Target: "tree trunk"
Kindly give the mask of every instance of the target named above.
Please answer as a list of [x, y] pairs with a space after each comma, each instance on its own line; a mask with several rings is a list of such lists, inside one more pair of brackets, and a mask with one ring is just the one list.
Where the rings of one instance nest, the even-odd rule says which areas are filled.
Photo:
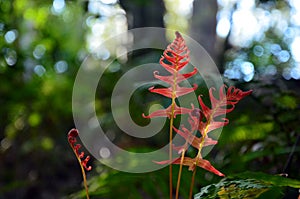
[[217, 61], [218, 57], [218, 52], [216, 48], [217, 47], [216, 30], [216, 26], [217, 22], [216, 20], [216, 16], [218, 9], [217, 3], [216, 0], [196, 0], [194, 1], [193, 10], [193, 15], [191, 21], [191, 36], [202, 45], [205, 49], [210, 55], [215, 62]]
[[143, 27], [164, 27], [163, 16], [165, 12], [164, 2], [161, 0], [155, 0], [147, 1], [137, 0], [133, 1], [125, 0], [120, 0], [120, 4], [127, 14], [127, 17], [129, 29]]

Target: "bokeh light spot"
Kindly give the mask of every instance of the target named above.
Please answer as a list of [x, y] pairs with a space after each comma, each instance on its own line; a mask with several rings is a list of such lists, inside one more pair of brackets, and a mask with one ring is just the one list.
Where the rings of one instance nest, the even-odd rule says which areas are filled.
[[17, 60], [17, 55], [16, 51], [15, 51], [11, 49], [8, 48], [3, 51], [5, 51], [5, 55], [4, 55], [6, 63], [10, 66], [12, 66], [16, 64]]
[[117, 0], [100, 0], [102, 3], [107, 4], [113, 4], [117, 3]]
[[258, 45], [257, 45], [253, 48], [253, 52], [257, 57], [261, 57], [262, 56], [264, 52], [264, 48], [262, 46]]
[[5, 138], [1, 140], [0, 144], [1, 148], [5, 151], [6, 150], [12, 145], [11, 141], [7, 138]]
[[33, 56], [37, 59], [43, 58], [42, 57], [45, 53], [46, 49], [44, 45], [39, 44], [39, 45], [36, 46], [33, 52]]
[[300, 65], [297, 66], [292, 68], [290, 72], [291, 73], [291, 77], [294, 79], [299, 80], [300, 78]]
[[106, 147], [102, 147], [99, 152], [100, 156], [103, 158], [109, 158], [111, 154], [110, 150]]
[[300, 62], [300, 52], [299, 54], [300, 50], [300, 36], [296, 36], [298, 37], [295, 37], [293, 42], [291, 43], [291, 47], [290, 45], [292, 55], [295, 60], [295, 61]]
[[55, 14], [59, 14], [63, 12], [65, 8], [65, 1], [63, 0], [55, 0], [53, 1], [52, 12]]
[[282, 74], [282, 76], [285, 78], [283, 79], [290, 80], [291, 78], [291, 69], [289, 68], [284, 68]]
[[272, 44], [270, 48], [271, 53], [274, 55], [278, 55], [281, 51], [281, 46], [278, 44]]
[[6, 42], [9, 43], [13, 43], [16, 39], [18, 34], [17, 30], [11, 30], [7, 32], [4, 36]]
[[60, 74], [61, 73], [63, 73], [67, 71], [68, 67], [68, 65], [66, 61], [62, 60], [63, 61], [59, 61], [55, 63], [54, 67], [56, 72]]
[[241, 70], [243, 74], [248, 75], [254, 72], [254, 67], [252, 63], [250, 62], [243, 62], [241, 66]]
[[34, 68], [34, 72], [39, 76], [41, 76], [39, 77], [43, 76], [46, 71], [47, 70], [43, 67], [45, 66], [40, 65], [36, 65]]
[[290, 59], [290, 55], [288, 51], [287, 50], [283, 50], [279, 52], [281, 53], [278, 54], [278, 60], [281, 62], [286, 62]]
[[220, 37], [225, 38], [229, 33], [231, 26], [230, 21], [226, 18], [221, 18], [218, 22], [216, 29], [217, 33]]
[[253, 79], [254, 75], [254, 65], [250, 62], [243, 62], [241, 66], [241, 71], [244, 75], [243, 80], [247, 82], [251, 81]]

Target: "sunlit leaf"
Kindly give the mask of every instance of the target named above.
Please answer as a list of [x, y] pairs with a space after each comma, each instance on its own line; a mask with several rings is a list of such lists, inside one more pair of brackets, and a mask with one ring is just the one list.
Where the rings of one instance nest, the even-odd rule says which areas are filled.
[[271, 190], [273, 191], [273, 197], [278, 198], [282, 193], [279, 191], [286, 187], [300, 188], [300, 181], [283, 177], [278, 175], [271, 175], [259, 172], [244, 172], [246, 173], [235, 174], [223, 179], [218, 183], [209, 185], [205, 187], [203, 187], [199, 193], [195, 195], [194, 199], [211, 199], [218, 198], [222, 199], [245, 198], [251, 199], [252, 198], [258, 198], [264, 193]]

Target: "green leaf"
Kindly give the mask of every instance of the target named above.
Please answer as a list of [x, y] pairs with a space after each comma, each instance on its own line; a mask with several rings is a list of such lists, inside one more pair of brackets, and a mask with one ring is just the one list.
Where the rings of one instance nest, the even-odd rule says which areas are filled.
[[[300, 181], [298, 180], [288, 178], [277, 175], [271, 175], [259, 172], [247, 172], [249, 171], [242, 173], [234, 175], [232, 175], [232, 178], [251, 179], [253, 179], [258, 180], [262, 182], [271, 184], [275, 186], [287, 186], [295, 188], [300, 188]], [[230, 176], [229, 178], [231, 178]]]
[[219, 183], [213, 184], [207, 186], [202, 188], [199, 193], [194, 196], [194, 199], [213, 199], [218, 198], [222, 199], [243, 198], [259, 198], [262, 194], [269, 198], [270, 195], [272, 195], [272, 198], [278, 198], [282, 195], [282, 191], [284, 187], [300, 188], [300, 181], [283, 177], [278, 175], [271, 175], [259, 172], [246, 172], [242, 173], [229, 176], [226, 178], [222, 179]]
[[211, 199], [218, 198], [222, 199], [241, 198], [257, 198], [263, 193], [267, 191], [271, 188], [270, 185], [264, 184], [252, 179], [230, 180], [226, 178], [215, 184], [209, 185], [201, 189], [200, 193], [196, 194], [194, 198], [195, 199]]

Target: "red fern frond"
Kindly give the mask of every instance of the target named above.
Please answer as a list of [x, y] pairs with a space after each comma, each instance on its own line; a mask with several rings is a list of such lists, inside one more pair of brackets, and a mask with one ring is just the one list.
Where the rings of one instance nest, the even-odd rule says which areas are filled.
[[[176, 38], [172, 43], [168, 45], [161, 58], [159, 62], [171, 75], [165, 76], [161, 76], [158, 71], [154, 71], [154, 77], [170, 85], [166, 88], [157, 88], [153, 87], [149, 88], [150, 92], [159, 94], [164, 96], [168, 98], [174, 99], [192, 92], [197, 89], [197, 84], [195, 84], [191, 87], [183, 87], [178, 84], [191, 77], [197, 73], [197, 69], [194, 67], [193, 71], [188, 73], [181, 74], [179, 71], [185, 67], [186, 67], [189, 62], [189, 51], [182, 36], [181, 36], [179, 32], [176, 32]], [[175, 117], [179, 114], [185, 114], [191, 111], [190, 109], [180, 108], [176, 105], [172, 104], [164, 110], [159, 110], [154, 112], [147, 116], [143, 114], [143, 118], [164, 117]]]
[[[210, 138], [208, 134], [212, 131], [227, 125], [230, 121], [224, 116], [234, 110], [236, 104], [246, 96], [251, 94], [252, 90], [244, 92], [232, 86], [228, 88], [224, 85], [219, 90], [219, 96], [217, 99], [214, 95], [215, 88], [209, 89], [210, 107], [205, 104], [200, 95], [198, 98], [200, 109], [195, 108], [193, 104], [191, 109], [181, 107], [176, 104], [176, 98], [185, 95], [194, 91], [198, 88], [196, 83], [191, 87], [186, 87], [180, 86], [181, 82], [193, 76], [199, 71], [195, 68], [191, 72], [182, 74], [180, 71], [189, 64], [189, 51], [180, 33], [176, 32], [176, 39], [169, 45], [167, 47], [159, 61], [160, 65], [171, 74], [170, 75], [164, 76], [159, 75], [159, 71], [154, 71], [154, 77], [168, 84], [168, 86], [164, 88], [157, 88], [153, 87], [149, 88], [150, 92], [159, 94], [171, 99], [172, 103], [165, 109], [155, 111], [146, 116], [145, 114], [141, 115], [145, 118], [164, 117], [168, 117], [170, 120], [169, 137], [170, 141], [169, 150], [169, 159], [164, 161], [153, 161], [158, 164], [169, 164], [169, 176], [170, 198], [172, 198], [172, 164], [180, 164], [176, 192], [176, 198], [178, 198], [178, 193], [180, 185], [180, 181], [182, 166], [188, 166], [193, 172], [189, 196], [191, 199], [196, 169], [196, 167], [200, 167], [219, 176], [223, 176], [225, 175], [213, 167], [209, 161], [202, 158], [202, 151], [203, 147], [209, 146], [217, 144], [217, 141]], [[189, 121], [189, 128], [185, 127], [184, 125], [179, 128], [173, 127], [174, 118], [181, 114], [189, 114], [188, 123]], [[173, 130], [184, 139], [185, 143], [181, 146], [173, 146], [172, 141], [173, 137], [172, 136]], [[189, 146], [191, 146], [198, 150], [197, 155], [193, 158], [184, 156]], [[181, 157], [179, 158], [173, 159], [172, 154], [172, 150], [177, 150]], [[197, 137], [197, 133], [199, 131], [202, 137]]]
[[[195, 84], [191, 87], [183, 87], [178, 84], [191, 77], [197, 73], [197, 69], [195, 67], [192, 72], [181, 74], [179, 71], [185, 67], [186, 67], [189, 62], [189, 51], [186, 45], [184, 40], [178, 31], [176, 33], [176, 37], [174, 41], [169, 45], [167, 47], [159, 61], [160, 65], [172, 75], [164, 76], [160, 76], [158, 71], [154, 71], [154, 77], [168, 84], [169, 86], [165, 88], [156, 88], [152, 87], [148, 89], [150, 92], [159, 94], [171, 99], [172, 101], [168, 108], [161, 110], [155, 111], [147, 116], [145, 114], [141, 115], [145, 118], [162, 117], [167, 117], [170, 119], [169, 138], [170, 143], [169, 150], [169, 160], [173, 160], [172, 155], [173, 146], [172, 142], [173, 136], [173, 122], [175, 117], [179, 114], [183, 114], [190, 113], [193, 109], [189, 109], [180, 107], [176, 104], [176, 98], [185, 95], [194, 91], [197, 89], [197, 84]], [[170, 164], [169, 169], [169, 178], [170, 198], [172, 198], [172, 164]]]
[[[195, 167], [197, 166], [202, 168], [215, 174], [219, 176], [223, 176], [225, 175], [213, 167], [209, 161], [201, 158], [197, 159], [197, 156], [196, 158], [184, 157], [183, 164], [184, 165], [189, 167], [189, 170], [194, 171]], [[179, 158], [174, 161], [173, 160], [173, 164], [180, 164], [180, 158]]]
[[189, 168], [189, 170], [194, 171], [196, 167], [197, 166], [202, 168], [219, 176], [223, 176], [225, 175], [213, 167], [209, 161], [204, 159], [195, 157], [196, 158], [184, 157], [183, 161], [182, 163], [180, 158], [173, 159], [172, 161], [167, 160], [161, 161], [153, 161], [157, 164], [163, 165], [166, 164], [171, 164], [169, 163], [176, 164], [181, 164], [181, 162], [184, 166], [188, 166]]
[[87, 164], [90, 158], [90, 156], [86, 156], [84, 159], [84, 152], [79, 152], [79, 150], [81, 147], [81, 145], [80, 144], [76, 144], [77, 142], [77, 138], [79, 134], [78, 130], [76, 129], [71, 129], [68, 134], [68, 141], [72, 149], [75, 154], [78, 161], [80, 165], [81, 171], [82, 174], [84, 187], [85, 187], [86, 197], [87, 199], [91, 198], [89, 196], [87, 182], [86, 177], [85, 170], [88, 171], [92, 169], [92, 167], [91, 166], [87, 166]]
[[[211, 108], [205, 105], [200, 95], [199, 98], [199, 103], [202, 110], [195, 108], [192, 104], [192, 110], [189, 114], [189, 118], [188, 120], [190, 125], [189, 129], [184, 126], [181, 126], [181, 129], [173, 128], [175, 132], [186, 140], [186, 143], [182, 146], [174, 146], [173, 148], [180, 153], [186, 151], [189, 146], [190, 145], [198, 150], [198, 155], [194, 158], [184, 157], [183, 160], [179, 158], [172, 161], [172, 163], [173, 164], [181, 164], [187, 166], [189, 166], [189, 170], [194, 170], [196, 165], [205, 169], [215, 174], [221, 176], [225, 176], [213, 167], [208, 161], [203, 159], [201, 155], [202, 148], [208, 146], [217, 144], [217, 141], [210, 138], [207, 134], [214, 130], [222, 127], [228, 124], [229, 120], [226, 118], [219, 118], [222, 116], [234, 110], [235, 106], [240, 100], [246, 96], [251, 94], [252, 90], [244, 92], [232, 86], [227, 89], [227, 92], [225, 91], [226, 87], [225, 85], [220, 88], [219, 93], [219, 98], [217, 99], [214, 95], [213, 91], [215, 91], [214, 87], [209, 90], [209, 94], [211, 103]], [[165, 161], [155, 162], [158, 164], [167, 164], [171, 163], [171, 161], [167, 160]], [[197, 137], [195, 133], [200, 130], [202, 137]]]
[[178, 107], [175, 103], [174, 108], [173, 110], [171, 105], [168, 107], [167, 108], [155, 111], [147, 116], [148, 115], [143, 114], [141, 115], [145, 118], [164, 117], [168, 117], [170, 119], [172, 116], [173, 114], [173, 118], [176, 118], [177, 115], [190, 113], [193, 110], [191, 109], [186, 108], [182, 107]]
[[155, 88], [153, 87], [149, 88], [149, 91], [155, 93], [160, 94], [166, 97], [170, 98], [174, 97], [177, 98], [181, 96], [185, 95], [194, 91], [197, 89], [197, 85], [195, 84], [194, 83], [193, 87], [189, 88], [185, 87], [180, 87], [179, 85], [175, 85], [175, 89], [174, 87], [164, 88]]
[[211, 104], [211, 108], [205, 105], [200, 95], [198, 98], [205, 120], [200, 122], [199, 129], [202, 135], [210, 132], [214, 130], [222, 127], [228, 124], [229, 120], [226, 118], [220, 118], [221, 116], [231, 112], [234, 110], [236, 104], [242, 99], [246, 96], [251, 94], [252, 90], [244, 92], [243, 91], [232, 86], [227, 89], [227, 92], [225, 91], [226, 87], [224, 84], [220, 89], [219, 92], [219, 99], [216, 98], [213, 93], [216, 90], [212, 87], [209, 91], [210, 100]]
[[87, 164], [90, 158], [90, 156], [86, 156], [84, 159], [84, 152], [79, 152], [79, 150], [81, 147], [81, 145], [80, 144], [76, 144], [77, 142], [77, 138], [79, 134], [77, 129], [71, 129], [68, 134], [68, 141], [78, 160], [81, 166], [85, 168], [85, 170], [89, 171], [93, 168], [91, 166], [87, 166]]
[[163, 55], [159, 61], [162, 66], [168, 71], [172, 74], [179, 71], [180, 70], [186, 66], [189, 62], [189, 51], [187, 47], [183, 38], [179, 32], [176, 32], [176, 37], [174, 41], [170, 44], [168, 45], [166, 49], [163, 53]]

